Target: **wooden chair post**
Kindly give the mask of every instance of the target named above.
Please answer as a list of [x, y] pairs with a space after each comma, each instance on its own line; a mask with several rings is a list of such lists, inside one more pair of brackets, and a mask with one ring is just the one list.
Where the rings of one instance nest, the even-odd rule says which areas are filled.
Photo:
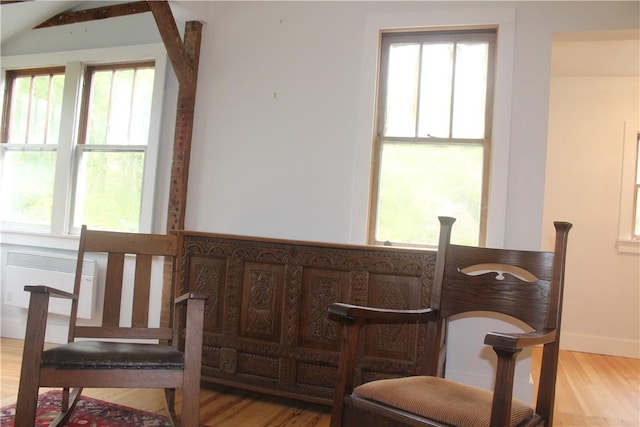
[[354, 368], [360, 331], [363, 325], [361, 322], [355, 322], [347, 320], [342, 321], [341, 349], [338, 362], [334, 399], [332, 410], [330, 427], [340, 427], [344, 408], [343, 396], [352, 392], [353, 388]]

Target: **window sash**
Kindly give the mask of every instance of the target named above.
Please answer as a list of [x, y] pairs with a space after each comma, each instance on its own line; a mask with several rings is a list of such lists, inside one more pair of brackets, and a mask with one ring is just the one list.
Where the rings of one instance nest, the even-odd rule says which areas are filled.
[[[368, 230], [368, 242], [372, 244], [394, 244], [420, 247], [433, 246], [430, 244], [385, 241], [377, 236], [380, 216], [379, 209], [383, 151], [385, 144], [423, 144], [435, 146], [441, 144], [452, 145], [479, 144], [482, 148], [482, 176], [479, 217], [478, 244], [483, 245], [486, 240], [486, 236], [491, 148], [491, 128], [494, 83], [495, 55], [495, 45], [496, 33], [495, 29], [481, 29], [479, 30], [470, 30], [410, 32], [383, 32], [381, 38], [380, 67], [378, 77], [378, 94], [373, 159], [373, 167], [370, 204], [370, 214]], [[392, 136], [385, 133], [388, 89], [388, 69], [390, 46], [397, 43], [431, 44], [444, 43], [487, 43], [487, 57], [486, 94], [484, 102], [484, 134], [476, 138], [457, 138], [452, 136], [453, 106], [449, 112], [449, 132], [447, 136], [422, 136], [419, 131], [419, 106], [415, 116], [414, 135]], [[454, 90], [450, 95], [452, 99], [456, 95]], [[419, 96], [419, 86], [416, 90], [416, 96]]]
[[[0, 195], [0, 212], [2, 213], [3, 223], [15, 230], [49, 232], [53, 213], [55, 164], [58, 150], [56, 145], [46, 144], [0, 144], [0, 183], [2, 183]], [[22, 167], [18, 171], [16, 163], [20, 163]], [[25, 222], [26, 217], [29, 221]]]
[[[58, 142], [58, 133], [60, 121], [59, 110], [62, 100], [62, 93], [56, 93], [54, 85], [54, 79], [61, 79], [64, 83], [65, 71], [64, 67], [50, 67], [46, 68], [25, 69], [8, 71], [6, 77], [5, 102], [2, 119], [2, 143], [15, 145], [34, 144], [54, 144]], [[16, 86], [19, 80], [23, 82], [25, 78], [29, 78], [28, 100], [25, 105], [15, 98], [19, 90]], [[44, 78], [48, 78], [46, 102], [43, 97], [36, 94], [38, 84]], [[23, 119], [16, 118], [18, 104], [27, 107], [22, 110]], [[37, 112], [42, 110], [42, 102], [45, 101], [45, 116]], [[15, 136], [16, 133], [22, 134], [21, 138]], [[58, 112], [58, 117], [52, 117]], [[32, 135], [38, 132], [42, 135]]]
[[[137, 144], [146, 145], [148, 141], [148, 133], [138, 131], [136, 139], [135, 124], [137, 120], [135, 113], [140, 110], [140, 104], [148, 98], [144, 96], [144, 87], [140, 90], [138, 77], [139, 73], [154, 69], [154, 62], [145, 61], [136, 63], [116, 64], [87, 67], [85, 90], [83, 94], [83, 102], [79, 144], [93, 145], [98, 144], [114, 145], [113, 141], [126, 142], [130, 144]], [[92, 125], [101, 118], [95, 119], [98, 115], [95, 99], [96, 85], [100, 84], [99, 78], [107, 73], [111, 73], [109, 84], [109, 104], [103, 107], [105, 111], [101, 128], [95, 129]], [[130, 90], [124, 98], [118, 95], [125, 83], [122, 79], [122, 72], [133, 71], [130, 86]], [[103, 141], [92, 137], [96, 130], [104, 132]], [[125, 127], [121, 125], [124, 120], [121, 113], [129, 113]], [[142, 110], [148, 110], [152, 107], [146, 104]], [[148, 111], [142, 112], [149, 115]], [[115, 125], [119, 125], [117, 129]]]
[[[77, 142], [81, 133], [79, 129], [82, 94], [82, 87], [87, 67], [97, 64], [131, 64], [131, 58], [142, 58], [137, 64], [154, 63], [154, 77], [151, 97], [152, 101], [149, 126], [148, 145], [145, 149], [144, 171], [139, 232], [151, 232], [156, 215], [154, 211], [155, 199], [156, 174], [158, 163], [164, 88], [168, 61], [165, 48], [161, 43], [93, 50], [79, 50], [50, 54], [39, 54], [2, 57], [2, 71], [0, 78], [6, 91], [8, 78], [11, 73], [40, 68], [53, 68], [51, 64], [64, 64], [65, 76], [62, 117], [56, 164], [53, 215], [51, 223], [46, 229], [37, 229], [29, 225], [14, 224], [3, 219], [0, 228], [0, 232], [39, 232], [46, 233], [53, 237], [78, 234], [79, 230], [72, 227], [72, 209], [73, 183], [77, 153]], [[0, 144], [0, 157], [8, 150], [8, 144]], [[2, 114], [6, 113], [5, 107]]]
[[640, 240], [640, 133], [638, 133], [636, 139], [636, 148], [635, 177], [636, 175], [634, 192], [633, 213], [633, 225], [632, 238], [636, 240]]
[[[75, 150], [74, 175], [70, 219], [70, 229], [75, 235], [83, 223], [91, 222], [94, 228], [115, 229], [132, 232], [139, 231], [144, 195], [144, 186], [149, 129], [144, 132], [132, 132], [132, 123], [139, 119], [135, 114], [140, 108], [138, 72], [154, 71], [154, 62], [145, 61], [86, 67], [84, 89], [82, 99], [80, 134]], [[89, 163], [97, 167], [99, 163], [105, 167], [120, 165], [127, 161], [133, 162], [130, 168], [119, 169], [102, 176], [99, 170], [90, 170]], [[96, 209], [96, 203], [100, 203], [106, 210], [116, 212], [122, 221], [117, 223], [100, 209]], [[101, 198], [96, 199], [92, 191], [99, 188], [104, 195], [111, 194], [106, 202]], [[127, 178], [130, 185], [122, 188], [116, 174], [120, 174], [120, 180]], [[150, 115], [151, 103], [143, 106], [143, 113]], [[138, 212], [138, 224], [133, 224], [135, 212]], [[95, 181], [100, 175], [102, 183]], [[95, 138], [94, 132], [102, 135]], [[106, 91], [101, 94], [97, 91]]]
[[[83, 224], [91, 224], [93, 228], [137, 232], [141, 213], [144, 171], [144, 166], [147, 150], [145, 146], [113, 145], [77, 145], [76, 154], [74, 190], [71, 209], [71, 230], [79, 230]], [[124, 163], [129, 163], [128, 167], [120, 167]], [[117, 212], [117, 217], [111, 214]]]

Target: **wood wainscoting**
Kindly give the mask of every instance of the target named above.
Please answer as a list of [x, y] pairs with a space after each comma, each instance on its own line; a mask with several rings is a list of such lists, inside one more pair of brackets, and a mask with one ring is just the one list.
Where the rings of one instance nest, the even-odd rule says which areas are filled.
[[[318, 243], [213, 234], [186, 231], [180, 233], [181, 242], [177, 268], [178, 292], [193, 291], [208, 294], [205, 310], [202, 379], [205, 383], [226, 385], [321, 404], [331, 405], [336, 375], [340, 336], [339, 323], [328, 317], [327, 308], [331, 303], [342, 302], [388, 308], [410, 309], [428, 306], [435, 267], [435, 251], [431, 250]], [[431, 362], [430, 357], [438, 357], [439, 352], [427, 351], [429, 339], [426, 325], [384, 325], [367, 328], [363, 342], [364, 354], [356, 373], [357, 381], [364, 382], [374, 379], [425, 373]]]

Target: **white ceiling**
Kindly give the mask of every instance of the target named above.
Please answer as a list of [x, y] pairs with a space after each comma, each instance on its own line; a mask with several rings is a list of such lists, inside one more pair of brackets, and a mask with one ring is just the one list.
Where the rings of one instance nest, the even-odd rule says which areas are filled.
[[[640, 32], [636, 29], [624, 31], [602, 31], [554, 34], [554, 75], [640, 75], [639, 43]], [[3, 43], [14, 36], [30, 29], [61, 12], [99, 7], [104, 5], [122, 3], [127, 1], [110, 1], [36, 0], [2, 4], [0, 8], [0, 42]], [[170, 3], [175, 19], [180, 22], [195, 20], [207, 23], [210, 8], [207, 1], [172, 0]]]
[[[79, 10], [121, 3], [125, 3], [129, 1], [97, 1], [93, 0], [87, 1], [61, 0], [37, 0], [35, 1], [25, 1], [3, 4], [0, 7], [0, 42], [3, 43], [10, 38], [23, 31], [27, 31], [55, 15], [66, 11]], [[174, 16], [177, 21], [184, 22], [192, 20], [197, 20], [205, 23], [208, 19], [208, 6], [206, 1], [190, 1], [176, 0], [169, 2]]]
[[3, 43], [10, 38], [23, 31], [31, 29], [49, 18], [59, 13], [72, 9], [82, 3], [81, 1], [25, 1], [21, 2], [2, 4], [0, 7], [0, 39]]

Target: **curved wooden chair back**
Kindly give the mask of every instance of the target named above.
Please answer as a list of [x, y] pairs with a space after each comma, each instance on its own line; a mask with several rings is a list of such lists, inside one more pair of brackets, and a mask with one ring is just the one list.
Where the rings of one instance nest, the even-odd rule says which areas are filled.
[[[567, 238], [571, 223], [555, 222], [556, 240], [553, 252], [494, 249], [450, 244], [450, 239], [454, 218], [440, 217], [441, 228], [430, 307], [411, 311], [377, 309], [337, 303], [328, 309], [342, 324], [343, 336], [331, 423], [332, 427], [358, 425], [405, 426], [433, 426], [452, 425], [470, 427], [489, 425], [493, 427], [542, 425], [552, 425], [558, 357]], [[375, 381], [355, 387], [353, 371], [356, 367], [359, 332], [364, 324], [415, 321], [428, 323], [428, 371], [426, 376]], [[448, 321], [451, 316], [473, 312], [492, 312], [518, 319], [532, 329], [522, 333], [486, 333], [484, 343], [492, 347], [497, 357], [495, 386], [492, 391], [478, 389], [441, 378], [444, 374]], [[512, 397], [516, 357], [525, 347], [543, 345], [542, 365], [535, 408]]]

